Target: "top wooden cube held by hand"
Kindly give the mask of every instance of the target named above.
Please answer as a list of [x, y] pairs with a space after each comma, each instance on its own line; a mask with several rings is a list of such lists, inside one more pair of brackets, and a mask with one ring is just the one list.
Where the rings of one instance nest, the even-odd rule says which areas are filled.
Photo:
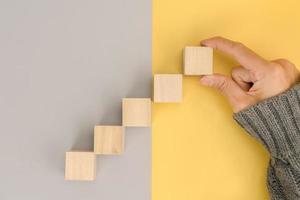
[[212, 74], [213, 72], [213, 49], [209, 47], [198, 47], [194, 46], [196, 47], [185, 47], [184, 52], [184, 75], [205, 75]]

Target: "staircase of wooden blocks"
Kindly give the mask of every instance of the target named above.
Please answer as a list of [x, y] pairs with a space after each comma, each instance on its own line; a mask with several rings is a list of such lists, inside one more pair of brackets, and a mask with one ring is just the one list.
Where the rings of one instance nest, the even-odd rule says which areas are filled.
[[[122, 125], [118, 126], [102, 125], [95, 126], [94, 131], [94, 150], [85, 152], [79, 151], [70, 151], [66, 152], [65, 165], [65, 180], [73, 180], [90, 181], [95, 180], [96, 174], [96, 155], [121, 155], [124, 151], [124, 147], [125, 127], [151, 127], [151, 98], [122, 98]], [[183, 74], [156, 74], [154, 77], [153, 103], [180, 103], [182, 100], [182, 94]], [[184, 50], [184, 75], [205, 75], [213, 73], [213, 50], [208, 47], [186, 47]]]

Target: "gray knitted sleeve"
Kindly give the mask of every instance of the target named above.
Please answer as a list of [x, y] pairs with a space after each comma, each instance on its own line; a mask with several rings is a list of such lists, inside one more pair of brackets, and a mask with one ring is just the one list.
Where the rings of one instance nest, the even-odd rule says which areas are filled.
[[234, 114], [234, 119], [251, 135], [258, 139], [265, 147], [269, 151], [271, 158], [268, 170], [268, 187], [272, 200], [293, 199], [300, 199], [300, 83], [287, 91], [277, 96], [272, 97], [237, 113]]

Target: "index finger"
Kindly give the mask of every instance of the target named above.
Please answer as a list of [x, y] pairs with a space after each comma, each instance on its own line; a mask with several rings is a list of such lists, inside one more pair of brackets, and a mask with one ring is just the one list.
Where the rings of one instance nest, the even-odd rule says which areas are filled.
[[242, 44], [238, 42], [232, 41], [228, 39], [220, 37], [212, 37], [214, 38], [207, 39], [202, 41], [201, 44], [202, 44], [209, 47], [219, 50], [232, 56], [244, 67], [249, 70], [254, 70], [258, 68], [262, 68], [265, 67], [268, 62], [268, 61], [258, 55], [250, 49]]

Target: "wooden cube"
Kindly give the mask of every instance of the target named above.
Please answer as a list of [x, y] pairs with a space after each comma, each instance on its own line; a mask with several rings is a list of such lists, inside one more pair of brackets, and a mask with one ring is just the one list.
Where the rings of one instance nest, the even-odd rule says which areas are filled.
[[213, 49], [209, 47], [185, 47], [184, 52], [184, 74], [187, 75], [205, 75], [212, 74], [213, 72]]
[[70, 152], [66, 152], [65, 169], [65, 180], [74, 180], [87, 181], [91, 181], [95, 179], [96, 173], [96, 157], [94, 153], [95, 152], [88, 152], [72, 151], [68, 151]]
[[166, 103], [170, 102], [170, 103], [174, 102], [177, 103], [182, 101], [182, 75], [180, 74], [156, 74], [158, 75], [154, 75], [154, 102], [158, 102]]
[[95, 126], [94, 131], [94, 153], [97, 154], [120, 154], [123, 152], [124, 146], [124, 127], [120, 126]]
[[151, 126], [151, 99], [149, 98], [124, 98], [122, 102], [122, 114], [123, 126], [132, 127], [147, 127]]

